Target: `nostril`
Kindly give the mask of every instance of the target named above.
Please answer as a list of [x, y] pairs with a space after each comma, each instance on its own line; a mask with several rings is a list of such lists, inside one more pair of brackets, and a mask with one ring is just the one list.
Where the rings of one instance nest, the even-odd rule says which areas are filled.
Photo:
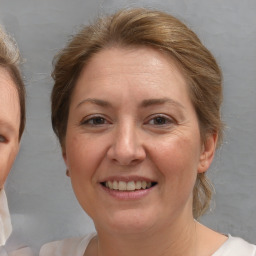
[[108, 157], [121, 165], [125, 165], [136, 164], [145, 159], [146, 155], [145, 151], [141, 148], [131, 149], [119, 149], [111, 148], [108, 153]]
[[118, 158], [120, 159], [112, 159], [113, 162], [121, 166], [133, 166], [138, 164], [142, 161], [139, 159], [131, 159], [133, 160], [127, 159], [122, 159]]
[[107, 153], [107, 157], [114, 162], [124, 166], [127, 165], [134, 165], [138, 163], [143, 160], [146, 156], [145, 150], [143, 146], [142, 147], [143, 144], [140, 139], [136, 134], [136, 128], [134, 127], [134, 123], [130, 123], [127, 121], [124, 123], [120, 124], [120, 127], [118, 127], [117, 133], [113, 134], [113, 139], [112, 144], [109, 148]]

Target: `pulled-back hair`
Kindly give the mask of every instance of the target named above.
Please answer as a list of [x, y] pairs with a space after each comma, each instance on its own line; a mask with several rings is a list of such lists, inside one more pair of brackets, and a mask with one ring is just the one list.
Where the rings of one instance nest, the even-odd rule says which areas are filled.
[[21, 75], [19, 67], [20, 61], [20, 55], [19, 50], [13, 38], [5, 32], [5, 30], [0, 25], [0, 67], [4, 68], [8, 73], [13, 81], [16, 87], [18, 93], [20, 106], [20, 120], [19, 135], [19, 139], [20, 139], [24, 130], [25, 126], [26, 117], [25, 114], [25, 88]]
[[[220, 114], [220, 108], [222, 100], [222, 78], [221, 71], [213, 56], [200, 41], [196, 34], [180, 21], [174, 17], [166, 13], [147, 9], [139, 8], [137, 9], [127, 9], [119, 11], [113, 15], [100, 18], [93, 24], [86, 26], [72, 38], [66, 47], [55, 57], [54, 64], [54, 69], [52, 75], [55, 83], [52, 93], [52, 123], [53, 129], [59, 139], [61, 146], [65, 148], [65, 139], [70, 102], [71, 96], [81, 71], [92, 57], [97, 53], [104, 49], [111, 47], [151, 47], [164, 53], [174, 59], [186, 78], [189, 91], [190, 98], [196, 111], [199, 123], [202, 143], [205, 141], [207, 134], [218, 134], [218, 144], [221, 144], [223, 127]], [[206, 211], [209, 205], [212, 193], [212, 188], [207, 178], [205, 173], [199, 173], [197, 179], [193, 193], [193, 214], [196, 219]]]

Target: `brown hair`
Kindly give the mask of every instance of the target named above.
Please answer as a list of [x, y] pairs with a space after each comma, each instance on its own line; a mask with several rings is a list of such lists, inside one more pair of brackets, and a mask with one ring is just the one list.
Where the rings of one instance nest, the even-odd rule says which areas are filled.
[[1, 26], [0, 27], [0, 67], [3, 67], [9, 74], [16, 86], [19, 98], [20, 106], [20, 121], [19, 134], [19, 138], [20, 140], [25, 127], [26, 116], [25, 115], [25, 88], [21, 75], [19, 68], [20, 59], [20, 55], [19, 50], [14, 39], [7, 34]]
[[[113, 15], [98, 19], [94, 24], [85, 27], [77, 34], [72, 39], [66, 47], [55, 57], [54, 68], [52, 75], [55, 82], [52, 94], [52, 124], [54, 131], [58, 137], [62, 147], [65, 147], [64, 143], [68, 118], [70, 99], [77, 80], [82, 69], [92, 56], [103, 49], [113, 46], [122, 47], [134, 47], [141, 46], [152, 47], [172, 57], [182, 69], [187, 81], [191, 99], [196, 111], [199, 122], [202, 141], [204, 141], [207, 134], [212, 133], [218, 134], [218, 143], [221, 143], [223, 126], [220, 115], [220, 107], [222, 100], [222, 77], [220, 69], [211, 53], [202, 45], [196, 34], [176, 18], [166, 13], [153, 10], [139, 8], [122, 10]], [[212, 190], [205, 173], [199, 174], [193, 192], [193, 214], [196, 219], [208, 208], [211, 198]]]

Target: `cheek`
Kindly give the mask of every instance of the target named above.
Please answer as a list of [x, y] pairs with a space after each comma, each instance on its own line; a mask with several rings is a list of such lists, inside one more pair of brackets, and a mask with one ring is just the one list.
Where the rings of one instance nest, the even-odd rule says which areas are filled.
[[197, 174], [197, 168], [200, 155], [199, 148], [199, 143], [193, 139], [184, 137], [183, 138], [177, 137], [175, 138], [167, 139], [162, 143], [157, 146], [154, 150], [154, 161], [157, 167], [162, 174], [164, 176], [165, 180], [169, 180], [176, 183], [177, 185], [181, 184], [185, 186], [185, 183], [189, 185], [189, 184], [194, 182]]
[[104, 146], [102, 142], [94, 138], [88, 138], [87, 136], [75, 135], [71, 137], [67, 137], [66, 144], [66, 148], [67, 166], [69, 169], [72, 186], [77, 199], [81, 206], [87, 213], [90, 217], [93, 215], [95, 199], [97, 195], [95, 193], [95, 189], [98, 172], [97, 173], [98, 168], [101, 163], [104, 156]]
[[1, 153], [0, 160], [0, 172], [1, 170], [0, 177], [0, 188], [2, 188], [5, 182], [13, 164], [17, 153], [18, 152], [14, 151], [12, 152], [5, 152]]
[[0, 182], [0, 189], [2, 189], [9, 173], [10, 172], [10, 168], [6, 168], [6, 166], [2, 166], [2, 165], [1, 163], [1, 167]]
[[92, 138], [88, 138], [87, 136], [75, 135], [66, 140], [66, 162], [72, 177], [77, 178], [85, 176], [92, 176], [100, 163], [103, 155], [104, 155], [103, 150], [104, 152], [103, 144], [99, 141]]

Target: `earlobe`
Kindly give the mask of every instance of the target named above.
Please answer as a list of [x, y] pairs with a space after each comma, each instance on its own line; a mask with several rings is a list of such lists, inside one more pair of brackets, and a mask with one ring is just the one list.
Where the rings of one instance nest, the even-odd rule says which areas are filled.
[[67, 159], [66, 152], [65, 148], [62, 148], [62, 156], [67, 168], [69, 168]]
[[66, 153], [65, 149], [62, 149], [62, 156], [66, 165], [67, 169], [66, 170], [66, 176], [70, 177], [69, 167], [67, 161]]
[[202, 147], [202, 151], [200, 156], [198, 169], [198, 173], [202, 173], [207, 171], [211, 164], [213, 160], [216, 148], [216, 146], [218, 137], [219, 136], [215, 133], [211, 134], [208, 134]]

